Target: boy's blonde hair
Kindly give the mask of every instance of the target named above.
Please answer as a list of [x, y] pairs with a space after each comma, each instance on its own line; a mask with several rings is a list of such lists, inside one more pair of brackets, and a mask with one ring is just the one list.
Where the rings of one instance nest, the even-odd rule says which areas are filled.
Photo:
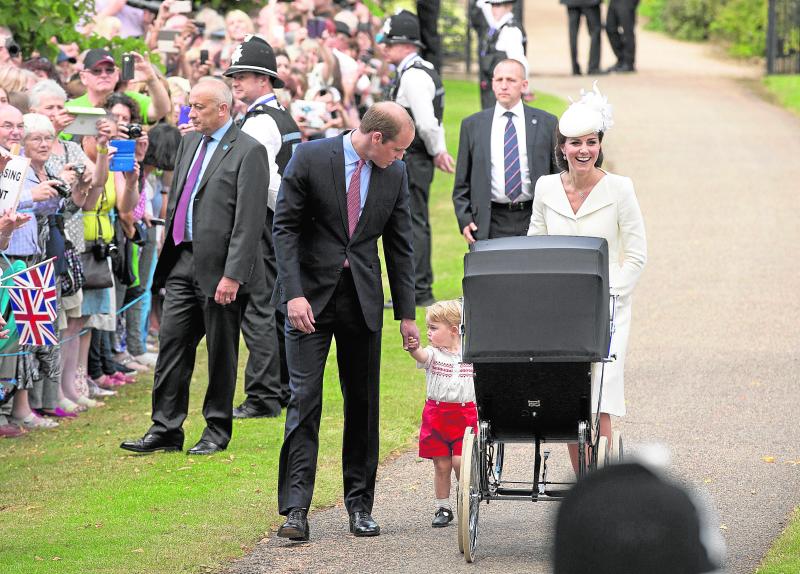
[[439, 301], [426, 308], [426, 321], [429, 323], [434, 322], [443, 323], [452, 326], [459, 326], [461, 322], [462, 310], [462, 306], [460, 300], [446, 300], [444, 301]]

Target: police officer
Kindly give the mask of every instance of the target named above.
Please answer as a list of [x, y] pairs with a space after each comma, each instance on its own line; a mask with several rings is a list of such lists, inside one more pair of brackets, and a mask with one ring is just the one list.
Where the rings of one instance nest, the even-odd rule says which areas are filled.
[[266, 273], [263, 288], [253, 289], [242, 323], [242, 332], [250, 354], [245, 372], [245, 385], [246, 399], [233, 413], [235, 418], [277, 417], [289, 399], [288, 376], [283, 348], [283, 317], [276, 317], [276, 309], [269, 303], [275, 283], [276, 267], [271, 233], [276, 198], [282, 175], [295, 147], [301, 140], [300, 130], [288, 112], [278, 104], [273, 88], [283, 88], [284, 82], [278, 78], [275, 54], [270, 45], [261, 37], [252, 34], [236, 48], [231, 59], [231, 65], [223, 74], [231, 78], [234, 97], [248, 105], [247, 112], [238, 121], [242, 131], [258, 140], [267, 149], [270, 172], [267, 215], [261, 244]]
[[525, 68], [526, 79], [528, 73], [526, 53], [527, 38], [520, 22], [515, 18], [514, 13], [515, 0], [483, 0], [476, 5], [482, 6], [482, 10], [488, 24], [488, 27], [480, 39], [479, 75], [481, 96], [481, 109], [494, 107], [496, 101], [492, 87], [493, 70], [496, 64], [505, 59], [514, 59], [520, 61]]
[[385, 45], [384, 54], [387, 61], [395, 65], [397, 75], [390, 91], [390, 98], [406, 109], [414, 120], [416, 135], [404, 158], [407, 169], [413, 232], [413, 242], [415, 265], [415, 297], [417, 306], [427, 306], [434, 302], [432, 289], [433, 277], [431, 265], [431, 235], [428, 208], [429, 194], [435, 166], [446, 173], [454, 172], [454, 160], [447, 151], [442, 123], [444, 104], [444, 89], [441, 79], [432, 64], [421, 58], [419, 51], [422, 46], [418, 19], [413, 13], [403, 10], [386, 20], [379, 41]]

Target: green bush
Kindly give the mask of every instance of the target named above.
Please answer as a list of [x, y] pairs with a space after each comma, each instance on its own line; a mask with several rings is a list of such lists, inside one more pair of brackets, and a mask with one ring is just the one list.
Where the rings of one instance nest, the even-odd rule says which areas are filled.
[[646, 27], [651, 30], [662, 31], [680, 39], [695, 41], [715, 40], [727, 45], [730, 54], [739, 57], [750, 57], [765, 55], [767, 20], [767, 0], [643, 0], [639, 13], [648, 20]]
[[730, 45], [729, 51], [733, 56], [745, 57], [764, 56], [766, 48], [767, 14], [767, 0], [728, 0], [719, 10], [710, 27], [712, 37], [719, 39]]
[[710, 26], [717, 10], [718, 0], [665, 0], [662, 18], [666, 32], [680, 39], [696, 41], [708, 39]]

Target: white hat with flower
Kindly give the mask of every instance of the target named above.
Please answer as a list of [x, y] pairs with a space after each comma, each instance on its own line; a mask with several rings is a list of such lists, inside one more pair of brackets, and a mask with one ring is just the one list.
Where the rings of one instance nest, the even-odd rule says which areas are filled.
[[607, 97], [602, 95], [595, 80], [592, 91], [588, 92], [581, 90], [581, 98], [576, 102], [572, 103], [559, 120], [559, 132], [566, 137], [578, 137], [597, 132], [604, 132], [613, 126], [612, 106], [608, 103]]

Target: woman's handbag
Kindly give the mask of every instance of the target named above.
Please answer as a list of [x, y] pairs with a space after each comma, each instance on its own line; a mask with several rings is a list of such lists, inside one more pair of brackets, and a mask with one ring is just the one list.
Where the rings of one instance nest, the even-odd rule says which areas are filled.
[[61, 289], [62, 296], [68, 296], [73, 295], [79, 291], [85, 283], [85, 277], [81, 260], [70, 241], [66, 239], [63, 257], [65, 271], [60, 275]]
[[107, 244], [101, 239], [96, 241], [86, 241], [87, 251], [81, 254], [80, 259], [83, 269], [85, 280], [84, 289], [101, 289], [113, 286], [113, 281], [111, 269], [107, 255], [109, 249]]

